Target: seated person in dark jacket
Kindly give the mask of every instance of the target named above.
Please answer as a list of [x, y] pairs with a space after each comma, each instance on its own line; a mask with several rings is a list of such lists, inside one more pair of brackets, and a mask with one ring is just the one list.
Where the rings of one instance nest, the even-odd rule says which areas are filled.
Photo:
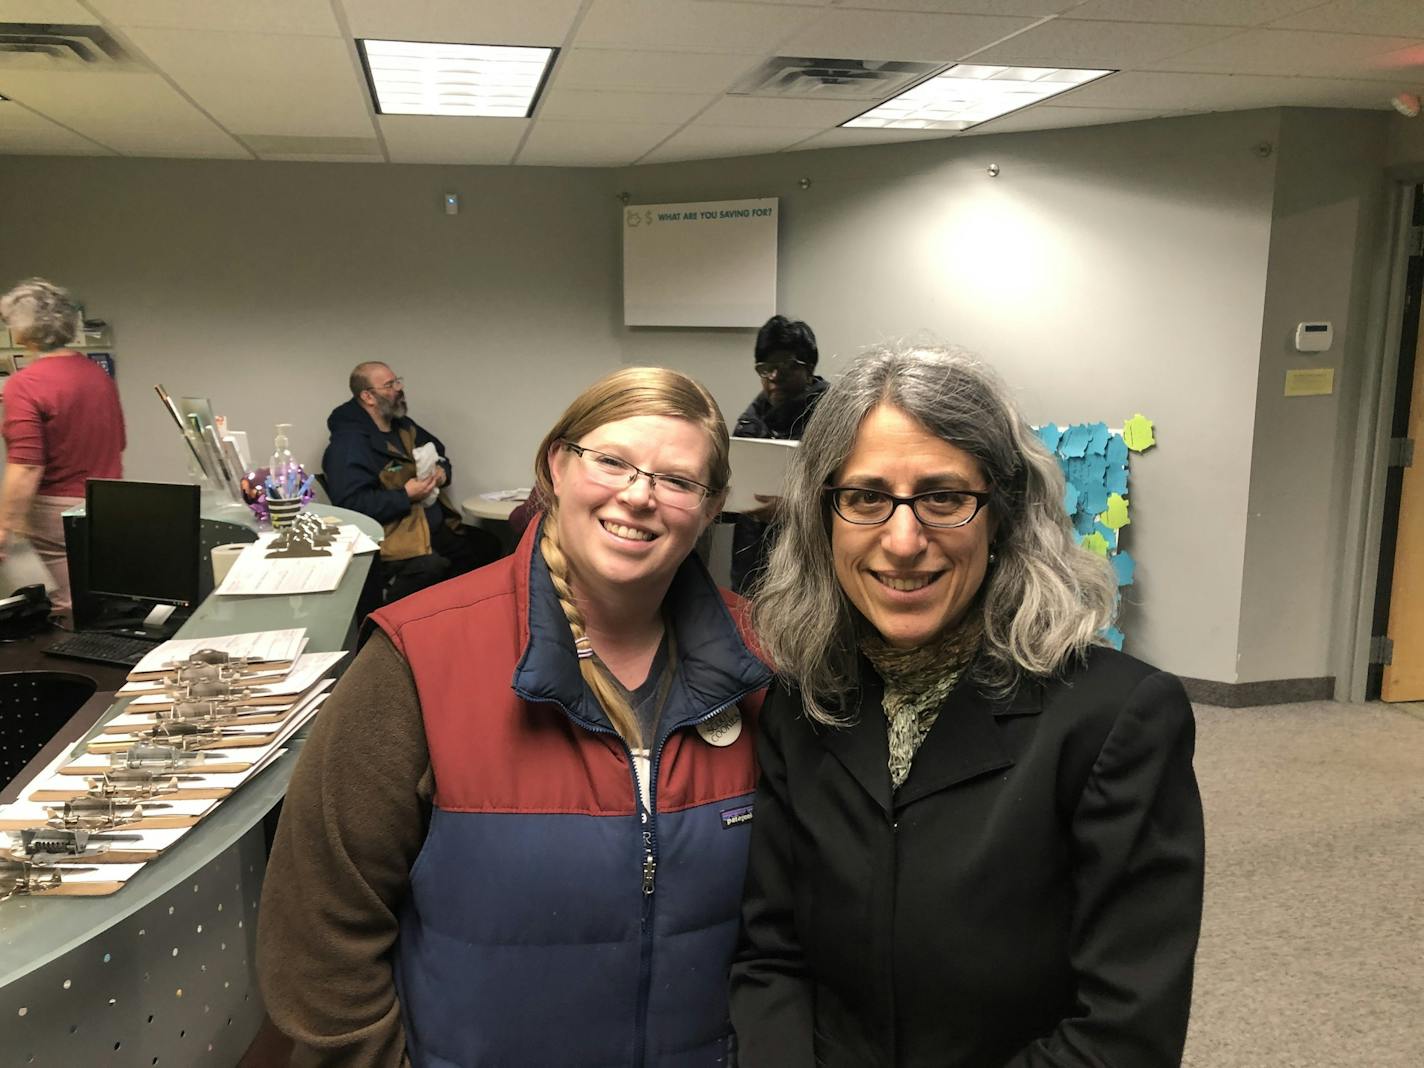
[[[808, 324], [778, 315], [768, 320], [758, 332], [754, 353], [755, 368], [761, 383], [761, 391], [738, 419], [733, 437], [797, 440], [828, 383], [814, 373], [819, 354], [814, 334]], [[757, 495], [762, 507], [735, 516], [731, 570], [732, 589], [745, 594], [758, 574], [765, 569], [771, 544], [770, 524], [781, 502], [779, 497]]]
[[[452, 471], [442, 443], [408, 417], [403, 382], [384, 362], [365, 362], [354, 367], [349, 380], [352, 399], [334, 409], [327, 420], [331, 438], [323, 458], [323, 471], [332, 503], [370, 516], [384, 527], [381, 558], [386, 577], [382, 600], [391, 601], [499, 558], [499, 542], [488, 532], [463, 526], [455, 509], [441, 490], [449, 484]], [[431, 474], [418, 479], [415, 451], [430, 442], [440, 457]]]

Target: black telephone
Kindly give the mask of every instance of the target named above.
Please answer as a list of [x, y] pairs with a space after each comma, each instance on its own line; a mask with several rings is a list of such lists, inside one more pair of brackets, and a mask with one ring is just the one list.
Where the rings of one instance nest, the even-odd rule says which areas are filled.
[[0, 598], [0, 640], [9, 640], [30, 636], [43, 630], [53, 610], [51, 602], [42, 583], [20, 587], [11, 596]]

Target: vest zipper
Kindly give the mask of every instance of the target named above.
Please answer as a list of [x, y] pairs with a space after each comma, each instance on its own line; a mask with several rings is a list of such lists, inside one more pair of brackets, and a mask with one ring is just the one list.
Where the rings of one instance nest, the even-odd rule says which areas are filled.
[[[648, 805], [644, 806], [636, 759], [626, 741], [611, 727], [592, 724], [576, 716], [561, 702], [553, 701], [571, 720], [591, 733], [610, 734], [617, 737], [626, 754], [642, 828], [643, 857], [641, 866], [642, 904], [640, 922], [640, 961], [635, 1028], [635, 1056], [632, 1068], [643, 1068], [646, 1062], [647, 1016], [650, 997], [653, 942], [653, 912], [655, 901], [657, 857], [656, 824], [656, 795], [659, 760], [665, 743], [674, 731], [661, 732], [649, 756]], [[711, 719], [761, 687], [747, 687], [726, 701], [695, 719], [681, 724], [676, 729], [692, 727]], [[549, 700], [532, 698], [520, 693], [525, 700]]]

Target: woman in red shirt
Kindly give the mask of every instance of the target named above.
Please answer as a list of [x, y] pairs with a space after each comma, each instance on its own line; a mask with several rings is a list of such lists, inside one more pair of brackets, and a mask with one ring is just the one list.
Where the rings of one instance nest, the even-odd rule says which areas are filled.
[[0, 484], [0, 561], [16, 535], [29, 539], [51, 572], [57, 585], [50, 595], [57, 612], [67, 613], [71, 604], [62, 512], [82, 503], [88, 478], [121, 478], [125, 430], [117, 388], [108, 374], [82, 354], [68, 348], [82, 328], [79, 309], [67, 291], [41, 279], [29, 279], [0, 298], [0, 317], [8, 326], [15, 345], [25, 349], [31, 362], [7, 381], [3, 395], [3, 434], [6, 450], [3, 480]]

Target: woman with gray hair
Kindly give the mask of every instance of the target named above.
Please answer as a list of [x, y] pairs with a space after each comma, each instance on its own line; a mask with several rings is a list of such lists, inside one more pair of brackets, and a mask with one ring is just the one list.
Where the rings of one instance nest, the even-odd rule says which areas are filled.
[[0, 560], [4, 559], [17, 535], [30, 540], [56, 582], [50, 597], [57, 612], [68, 613], [71, 601], [62, 512], [82, 503], [88, 478], [122, 478], [122, 452], [126, 444], [124, 420], [115, 383], [99, 366], [69, 347], [82, 328], [79, 309], [67, 291], [43, 279], [29, 279], [0, 297], [0, 317], [7, 325], [14, 344], [25, 349], [30, 362], [6, 381], [3, 399], [3, 434], [7, 456], [0, 490]]
[[999, 1068], [1178, 1065], [1185, 1036], [1202, 894], [1204, 828], [1191, 760], [1195, 725], [1179, 680], [1100, 644], [1098, 636], [1113, 616], [1116, 585], [1101, 559], [1080, 548], [1065, 513], [1063, 475], [992, 372], [959, 349], [889, 348], [863, 354], [824, 395], [791, 464], [779, 538], [754, 609], [762, 650], [779, 674], [763, 712], [758, 787], [739, 956], [732, 973], [732, 1013], [743, 1067], [924, 1065]]

